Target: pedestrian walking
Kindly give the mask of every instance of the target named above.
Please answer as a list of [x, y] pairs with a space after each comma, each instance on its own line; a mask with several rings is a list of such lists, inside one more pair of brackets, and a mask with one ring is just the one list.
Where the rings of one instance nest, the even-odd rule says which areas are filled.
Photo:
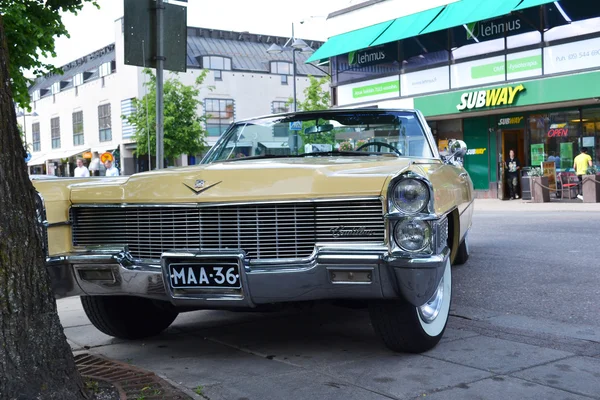
[[507, 181], [509, 189], [510, 196], [510, 200], [519, 199], [518, 188], [518, 171], [521, 166], [519, 160], [515, 156], [514, 150], [511, 149], [509, 152], [509, 158], [505, 162], [505, 166]]
[[583, 177], [586, 173], [588, 168], [592, 166], [592, 160], [591, 156], [587, 154], [587, 147], [582, 147], [579, 155], [575, 157], [574, 161], [574, 165], [573, 167], [579, 180], [578, 189], [579, 194], [577, 196], [578, 199], [583, 200], [582, 189], [582, 185]]
[[113, 166], [112, 161], [108, 160], [106, 160], [104, 164], [104, 165], [106, 169], [106, 176], [119, 176], [119, 170], [115, 167]]
[[90, 173], [87, 167], [83, 165], [83, 161], [80, 157], [76, 161], [77, 166], [74, 170], [74, 177], [89, 177]]

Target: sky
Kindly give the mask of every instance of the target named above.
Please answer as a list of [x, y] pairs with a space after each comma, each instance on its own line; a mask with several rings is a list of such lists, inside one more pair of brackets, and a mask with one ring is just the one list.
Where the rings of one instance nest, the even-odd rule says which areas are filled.
[[[305, 39], [326, 40], [325, 20], [328, 13], [362, 2], [362, 0], [197, 0], [188, 0], [187, 10], [188, 26], [237, 31], [247, 31], [251, 33], [267, 34], [290, 37], [293, 22], [296, 36]], [[57, 66], [61, 66], [114, 42], [114, 21], [123, 16], [123, 0], [97, 0], [100, 6], [100, 10], [90, 4], [85, 5], [83, 10], [77, 15], [63, 14], [63, 21], [70, 34], [70, 38], [62, 37], [56, 39], [56, 58], [46, 59]]]

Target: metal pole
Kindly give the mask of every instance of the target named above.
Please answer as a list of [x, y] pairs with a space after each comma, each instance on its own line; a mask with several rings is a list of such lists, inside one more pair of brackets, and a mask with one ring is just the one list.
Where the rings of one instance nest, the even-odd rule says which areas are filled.
[[[293, 111], [295, 112], [297, 111], [297, 107], [296, 86], [296, 49], [292, 47], [293, 59]], [[292, 36], [291, 43], [293, 44], [295, 39], [294, 32], [294, 25], [292, 22]]]
[[156, 0], [156, 19], [157, 27], [156, 72], [156, 168], [160, 169], [164, 168], [163, 131], [164, 126], [163, 117], [163, 111], [164, 107], [163, 100], [163, 80], [164, 58], [163, 28], [164, 30], [163, 17], [164, 7], [163, 0]]
[[[147, 76], [148, 75], [144, 74], [144, 85], [145, 89], [144, 93], [146, 113], [146, 120], [147, 136], [148, 158], [148, 171], [152, 171], [151, 152], [150, 138], [149, 123], [148, 96], [147, 89]], [[142, 57], [144, 61], [144, 70], [146, 67], [145, 60], [146, 62], [145, 53], [145, 42], [146, 41], [142, 40]]]

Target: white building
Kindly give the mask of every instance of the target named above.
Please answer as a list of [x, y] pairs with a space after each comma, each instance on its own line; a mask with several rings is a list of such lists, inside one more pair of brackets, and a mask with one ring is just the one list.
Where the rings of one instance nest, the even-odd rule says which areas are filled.
[[[124, 64], [124, 45], [122, 19], [115, 21], [115, 43], [63, 66], [64, 74], [47, 76], [36, 80], [30, 88], [32, 112], [19, 118], [19, 123], [24, 127], [31, 154], [28, 164], [32, 173], [71, 176], [76, 157], [91, 158], [92, 153], [113, 152], [123, 175], [148, 170], [147, 156], [135, 157], [136, 144], [133, 139], [134, 128], [121, 118], [132, 113], [132, 98], [142, 98], [145, 93], [144, 83], [146, 78], [141, 68]], [[197, 112], [209, 116], [206, 127], [209, 133], [207, 142], [210, 147], [230, 123], [236, 120], [277, 112], [289, 111], [286, 103], [292, 96], [292, 53], [287, 51], [275, 55], [266, 53], [272, 43], [284, 45], [288, 38], [265, 35], [187, 27], [187, 72], [178, 74], [178, 79], [188, 85], [193, 85], [202, 68], [211, 70], [200, 89], [200, 99], [204, 105]], [[303, 100], [303, 91], [309, 84], [308, 74], [321, 77], [326, 74], [320, 69], [304, 63], [308, 56], [296, 51], [297, 95], [299, 101]], [[184, 155], [177, 161], [178, 166], [198, 162], [196, 157]], [[323, 43], [305, 40], [314, 50]], [[164, 79], [172, 76], [167, 72]]]

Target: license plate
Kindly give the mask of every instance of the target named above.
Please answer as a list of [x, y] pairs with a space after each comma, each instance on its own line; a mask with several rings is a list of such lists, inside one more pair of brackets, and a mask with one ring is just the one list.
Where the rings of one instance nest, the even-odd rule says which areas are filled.
[[171, 287], [175, 289], [186, 288], [241, 288], [239, 269], [238, 265], [233, 263], [229, 264], [210, 265], [205, 263], [180, 262], [178, 263], [169, 263], [169, 269], [170, 281]]

